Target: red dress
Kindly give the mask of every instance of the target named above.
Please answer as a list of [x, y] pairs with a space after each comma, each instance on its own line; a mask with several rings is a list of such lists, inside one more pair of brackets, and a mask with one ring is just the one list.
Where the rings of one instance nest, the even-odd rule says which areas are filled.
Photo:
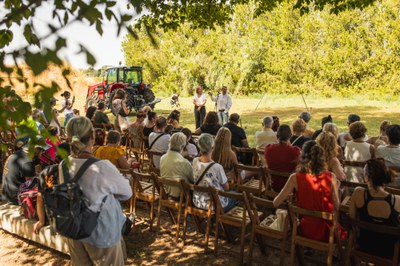
[[[334, 208], [332, 189], [332, 175], [328, 170], [316, 177], [308, 173], [297, 173], [296, 176], [298, 189], [296, 197], [297, 201], [297, 206], [301, 208], [316, 211], [333, 212]], [[299, 228], [298, 228], [300, 235], [315, 240], [328, 242], [329, 236], [329, 231], [331, 224], [320, 218], [305, 216], [301, 218]]]

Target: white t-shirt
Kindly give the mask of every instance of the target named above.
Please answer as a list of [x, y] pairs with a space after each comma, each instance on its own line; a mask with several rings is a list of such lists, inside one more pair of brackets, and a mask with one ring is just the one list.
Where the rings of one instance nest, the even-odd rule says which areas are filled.
[[[223, 168], [220, 164], [216, 163], [206, 172], [202, 179], [198, 185], [205, 187], [213, 187], [219, 190], [224, 190], [223, 185], [228, 181], [225, 173]], [[208, 208], [208, 202], [210, 198], [210, 194], [199, 192], [193, 192], [193, 202], [196, 207], [207, 210]], [[204, 171], [211, 162], [204, 163], [200, 162], [198, 158], [194, 158], [193, 163], [193, 171], [194, 183], [196, 183]], [[220, 197], [220, 201], [223, 208], [225, 208], [228, 204], [228, 199], [224, 197]]]
[[387, 146], [382, 145], [377, 147], [376, 156], [378, 158], [382, 158], [384, 159], [387, 166], [390, 167], [394, 167], [392, 166], [399, 167], [400, 167], [400, 147], [396, 147], [392, 148]]
[[204, 105], [206, 101], [206, 96], [203, 92], [199, 97], [197, 93], [195, 93], [194, 96], [194, 100], [197, 106], [198, 105]]
[[[149, 147], [152, 146], [150, 150], [151, 151], [157, 152], [161, 152], [163, 153], [168, 151], [168, 147], [169, 143], [170, 135], [165, 133], [157, 132], [151, 132], [149, 136]], [[153, 162], [156, 168], [160, 170], [160, 156], [153, 156]], [[155, 140], [160, 134], [164, 134], [164, 135], [160, 137], [155, 141]]]
[[[348, 141], [345, 148], [344, 153], [344, 157], [346, 161], [364, 162], [371, 159], [371, 155], [370, 150], [371, 144], [364, 142], [360, 143], [352, 141]], [[365, 181], [364, 180], [363, 168], [361, 167], [345, 166], [344, 171], [347, 177], [348, 181], [361, 183]]]
[[[65, 108], [63, 112], [64, 116], [65, 116], [69, 114], [73, 114], [73, 110], [74, 109], [70, 108], [71, 109]], [[70, 100], [63, 100], [62, 103], [62, 105], [63, 108], [68, 104], [66, 103], [71, 104]]]

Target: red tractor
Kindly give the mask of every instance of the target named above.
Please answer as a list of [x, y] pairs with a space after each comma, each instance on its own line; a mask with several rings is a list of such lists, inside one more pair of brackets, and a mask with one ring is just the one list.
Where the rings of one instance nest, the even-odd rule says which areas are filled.
[[102, 100], [106, 105], [115, 114], [116, 114], [112, 108], [112, 101], [116, 91], [120, 89], [124, 90], [127, 94], [127, 101], [126, 103], [128, 108], [137, 111], [144, 106], [148, 105], [154, 109], [155, 104], [161, 101], [159, 98], [155, 98], [154, 94], [150, 88], [150, 85], [142, 83], [142, 67], [136, 66], [132, 66], [128, 67], [114, 67], [106, 69], [105, 77], [102, 82], [88, 87], [88, 91], [86, 100], [85, 109], [91, 106], [97, 106]]

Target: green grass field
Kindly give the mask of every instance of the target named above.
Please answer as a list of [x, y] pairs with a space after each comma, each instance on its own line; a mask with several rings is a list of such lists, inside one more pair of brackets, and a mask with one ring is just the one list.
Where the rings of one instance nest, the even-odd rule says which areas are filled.
[[[388, 120], [394, 123], [400, 123], [400, 115], [399, 98], [388, 98], [381, 100], [361, 95], [357, 97], [339, 98], [325, 98], [314, 96], [305, 96], [305, 100], [312, 116], [309, 126], [315, 129], [321, 128], [321, 118], [329, 114], [333, 117], [334, 123], [336, 123], [341, 131], [346, 130], [347, 126], [347, 118], [348, 114], [353, 113], [359, 114], [362, 120], [366, 125], [368, 129], [367, 135], [372, 136], [377, 135], [379, 131], [379, 125], [384, 120]], [[254, 135], [256, 131], [261, 129], [262, 118], [267, 115], [275, 115], [279, 116], [281, 124], [285, 123], [290, 125], [306, 107], [301, 96], [269, 95], [265, 94], [263, 98], [262, 95], [256, 95], [249, 97], [232, 96], [233, 104], [230, 113], [235, 112], [241, 114], [241, 122], [246, 131], [249, 142], [251, 146], [255, 146], [255, 139]], [[195, 131], [193, 109], [193, 101], [191, 97], [180, 97], [181, 125]], [[167, 116], [171, 110], [168, 97], [164, 97], [156, 106], [155, 111], [159, 114]], [[83, 106], [85, 101], [84, 95], [77, 97], [77, 101], [76, 108], [81, 109], [81, 114], [84, 114]], [[209, 97], [206, 106], [207, 111], [214, 111], [214, 104]], [[109, 114], [111, 119], [114, 119], [112, 114]], [[133, 114], [131, 120], [134, 121]]]

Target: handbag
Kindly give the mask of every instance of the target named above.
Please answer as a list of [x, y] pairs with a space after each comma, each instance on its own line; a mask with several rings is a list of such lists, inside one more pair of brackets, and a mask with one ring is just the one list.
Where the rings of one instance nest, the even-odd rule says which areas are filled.
[[285, 222], [287, 218], [288, 213], [286, 210], [278, 209], [277, 208], [276, 215], [276, 219], [268, 226], [272, 229], [283, 232], [284, 230]]

